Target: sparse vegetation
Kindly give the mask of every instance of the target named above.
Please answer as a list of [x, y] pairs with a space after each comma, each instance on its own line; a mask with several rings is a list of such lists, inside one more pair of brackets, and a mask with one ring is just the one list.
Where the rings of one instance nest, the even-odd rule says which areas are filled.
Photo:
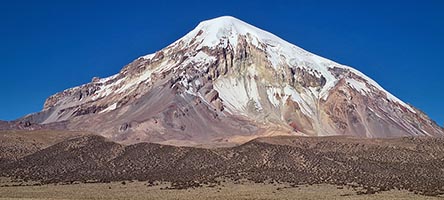
[[121, 182], [81, 184], [68, 185], [52, 184], [40, 186], [28, 186], [0, 187], [0, 200], [13, 199], [39, 200], [48, 199], [56, 200], [63, 199], [87, 199], [91, 200], [98, 199], [121, 200], [126, 199], [170, 199], [193, 200], [197, 199], [222, 200], [236, 200], [240, 199], [245, 200], [261, 199], [265, 200], [282, 199], [314, 199], [318, 200], [327, 199], [379, 200], [380, 199], [411, 199], [416, 200], [437, 199], [440, 197], [430, 197], [419, 195], [403, 190], [397, 190], [382, 192], [374, 194], [359, 195], [355, 192], [362, 190], [359, 188], [346, 187], [339, 189], [331, 185], [303, 185], [299, 187], [292, 187], [287, 184], [257, 184], [250, 182], [245, 182], [238, 184], [228, 181], [221, 185], [213, 187], [205, 184], [201, 187], [178, 190], [172, 189], [165, 189], [171, 187], [171, 183], [161, 183], [155, 186], [150, 186], [145, 182], [136, 182], [138, 181], [122, 185]]
[[72, 184], [76, 182], [89, 183], [100, 183], [119, 182], [123, 186], [128, 185], [132, 180], [145, 181], [151, 186], [168, 180], [172, 184], [162, 189], [172, 190], [194, 188], [211, 185], [215, 188], [226, 180], [242, 185], [246, 180], [258, 184], [272, 185], [277, 184], [288, 184], [288, 187], [297, 188], [301, 185], [311, 185], [326, 184], [335, 185], [335, 189], [354, 188], [357, 194], [368, 195], [394, 190], [405, 190], [422, 195], [437, 196], [444, 194], [444, 175], [442, 171], [444, 167], [444, 138], [425, 138], [369, 139], [338, 137], [320, 138], [298, 137], [279, 137], [258, 139], [236, 147], [211, 149], [169, 146], [157, 144], [142, 143], [126, 146], [109, 141], [100, 136], [90, 135], [67, 140], [13, 161], [0, 164], [1, 177], [14, 177], [18, 182], [31, 181], [43, 184], [55, 183]]

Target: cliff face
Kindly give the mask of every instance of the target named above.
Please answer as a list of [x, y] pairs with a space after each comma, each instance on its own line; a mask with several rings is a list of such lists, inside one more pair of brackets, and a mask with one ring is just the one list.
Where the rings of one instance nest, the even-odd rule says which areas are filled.
[[270, 33], [264, 31], [231, 17], [222, 17], [202, 22], [191, 32], [167, 47], [155, 53], [141, 57], [126, 66], [116, 75], [102, 79], [96, 78], [90, 83], [63, 91], [48, 98], [42, 111], [19, 120], [42, 125], [63, 122], [68, 129], [92, 131], [117, 141], [129, 143], [144, 141], [182, 145], [231, 144], [242, 142], [259, 136], [270, 135], [309, 135], [313, 136], [334, 135], [355, 135], [367, 137], [383, 137], [432, 135], [443, 135], [443, 130], [423, 113], [393, 96], [371, 79], [353, 68], [339, 64], [306, 51], [285, 41]]

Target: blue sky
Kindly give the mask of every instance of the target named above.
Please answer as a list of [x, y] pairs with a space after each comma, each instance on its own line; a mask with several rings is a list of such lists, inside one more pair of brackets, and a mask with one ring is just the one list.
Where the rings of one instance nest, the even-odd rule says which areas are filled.
[[290, 42], [316, 54], [353, 67], [365, 73], [397, 97], [424, 111], [441, 126], [444, 122], [444, 81], [442, 77], [444, 73], [443, 61], [444, 57], [444, 1], [393, 1], [385, 0], [359, 1], [331, 0], [319, 1], [232, 1], [228, 0], [211, 2], [197, 1], [67, 1], [0, 1], [0, 93], [0, 120], [12, 120], [29, 113], [40, 111], [47, 97], [64, 89], [89, 82], [94, 76], [105, 77], [116, 73], [124, 66], [139, 56], [154, 52], [177, 40], [195, 27], [200, 21], [224, 15], [231, 15], [258, 27], [273, 33]]

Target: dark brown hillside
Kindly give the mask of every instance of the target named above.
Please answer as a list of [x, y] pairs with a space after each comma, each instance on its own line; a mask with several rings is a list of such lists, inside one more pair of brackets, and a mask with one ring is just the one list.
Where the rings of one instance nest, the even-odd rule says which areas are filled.
[[257, 139], [236, 147], [229, 148], [209, 149], [186, 147], [178, 147], [146, 143], [124, 146], [107, 140], [99, 136], [84, 136], [62, 142], [7, 164], [1, 166], [2, 176], [12, 176], [23, 179], [40, 181], [46, 183], [81, 181], [103, 182], [129, 180], [156, 181], [169, 181], [179, 188], [194, 186], [207, 182], [216, 182], [228, 178], [234, 180], [247, 179], [257, 182], [286, 182], [297, 185], [302, 184], [319, 184], [323, 183], [365, 188], [370, 193], [383, 190], [396, 189], [404, 189], [428, 195], [444, 194], [444, 138], [409, 138], [387, 139], [370, 139], [339, 137], [318, 138], [304, 137], [278, 137]]
[[7, 131], [0, 131], [0, 162], [6, 162], [13, 161], [24, 156], [28, 155], [67, 139], [81, 135], [91, 134], [86, 132], [70, 131], [44, 130], [36, 130], [32, 131], [22, 130], [9, 130]]

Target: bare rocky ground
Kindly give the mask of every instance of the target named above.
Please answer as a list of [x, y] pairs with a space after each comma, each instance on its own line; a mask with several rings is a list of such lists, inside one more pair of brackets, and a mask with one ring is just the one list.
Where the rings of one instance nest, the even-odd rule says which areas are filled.
[[[169, 189], [186, 189], [199, 188], [203, 185], [222, 185], [226, 181], [237, 183], [247, 180], [258, 185], [286, 184], [297, 189], [302, 185], [312, 185], [326, 184], [341, 188], [353, 188], [355, 194], [376, 194], [385, 191], [395, 191], [402, 190], [409, 191], [411, 195], [418, 194], [425, 196], [442, 196], [444, 192], [444, 138], [423, 137], [387, 139], [371, 139], [340, 137], [277, 137], [257, 139], [236, 147], [211, 149], [169, 146], [157, 144], [141, 143], [127, 146], [118, 144], [96, 135], [83, 135], [57, 143], [46, 148], [29, 149], [28, 154], [19, 154], [8, 160], [9, 155], [3, 151], [0, 155], [8, 155], [0, 165], [0, 176], [12, 178], [14, 185], [32, 184], [36, 186], [22, 186], [18, 188], [49, 187], [45, 184], [70, 184], [74, 186], [78, 183], [107, 183], [119, 181], [138, 180], [153, 186], [157, 182], [171, 182]], [[8, 150], [2, 147], [1, 151]]]

